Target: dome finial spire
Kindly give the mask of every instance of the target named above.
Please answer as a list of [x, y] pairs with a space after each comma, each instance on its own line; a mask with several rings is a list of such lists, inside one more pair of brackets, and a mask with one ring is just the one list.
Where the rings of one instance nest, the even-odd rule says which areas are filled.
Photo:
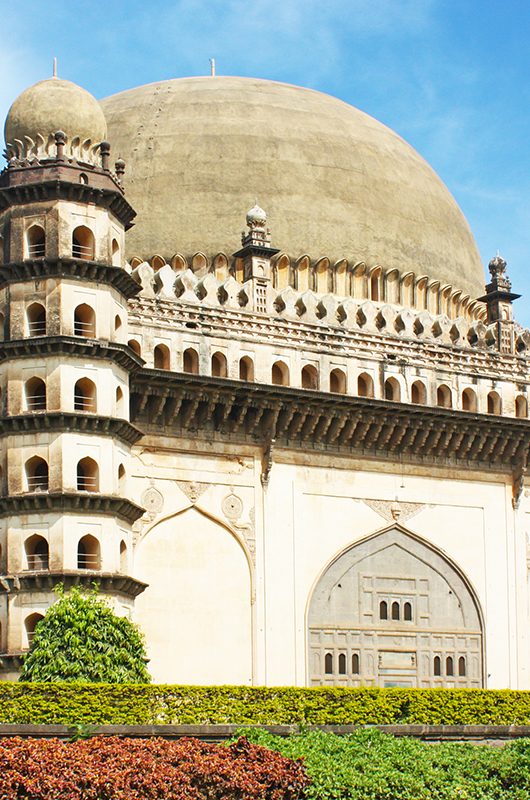
[[57, 57], [54, 56], [53, 59], [53, 71], [52, 76], [53, 78], [57, 78]]

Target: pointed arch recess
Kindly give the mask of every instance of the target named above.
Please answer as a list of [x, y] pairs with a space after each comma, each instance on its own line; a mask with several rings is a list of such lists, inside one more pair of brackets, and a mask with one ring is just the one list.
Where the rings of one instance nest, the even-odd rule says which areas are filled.
[[[240, 537], [225, 523], [192, 503], [158, 520], [146, 532], [137, 546], [135, 562], [150, 583], [145, 600], [137, 604], [135, 616], [146, 635], [152, 675], [156, 681], [167, 681], [171, 675], [176, 675], [181, 683], [251, 683], [253, 678], [254, 625], [252, 560]], [[166, 554], [162, 570], [159, 555], [161, 548]], [[178, 616], [168, 612], [175, 608], [179, 609]]]
[[[483, 687], [486, 672], [484, 648], [484, 617], [476, 591], [460, 567], [441, 549], [396, 522], [344, 548], [324, 567], [309, 593], [306, 614], [308, 684], [313, 685], [464, 686]], [[360, 653], [360, 672], [355, 675], [325, 674], [323, 665], [326, 653], [339, 653], [339, 648], [345, 650]], [[379, 622], [379, 605], [384, 600], [391, 607], [393, 601], [412, 602], [412, 619], [419, 620], [413, 630], [410, 621], [388, 619]], [[448, 656], [456, 663], [464, 655], [467, 664], [474, 663], [474, 671], [468, 670], [466, 676], [434, 676], [433, 665], [435, 655], [441, 655], [443, 664]], [[432, 576], [431, 586], [425, 594], [427, 613], [419, 614], [421, 598], [414, 581], [423, 581], [424, 588], [429, 585], [428, 576]], [[368, 631], [372, 641], [371, 648], [362, 643], [364, 631]], [[377, 557], [384, 553], [384, 567], [377, 573]], [[350, 597], [359, 598], [357, 609], [347, 606]], [[445, 584], [445, 605], [436, 595]], [[372, 599], [366, 608], [364, 601], [369, 594]], [[394, 643], [391, 648], [384, 644], [391, 639]], [[403, 553], [401, 569], [397, 557]], [[343, 587], [345, 601], [339, 599]], [[443, 624], [435, 617], [444, 615]]]

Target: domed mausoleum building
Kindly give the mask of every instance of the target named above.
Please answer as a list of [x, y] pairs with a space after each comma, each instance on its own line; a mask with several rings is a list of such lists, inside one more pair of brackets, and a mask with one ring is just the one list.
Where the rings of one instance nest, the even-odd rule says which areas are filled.
[[16, 99], [5, 122], [6, 166], [0, 177], [0, 482], [0, 676], [15, 679], [36, 625], [54, 599], [53, 587], [97, 584], [119, 613], [133, 618], [145, 633], [151, 674], [157, 682], [208, 684], [439, 686], [530, 688], [527, 465], [529, 452], [530, 334], [513, 320], [511, 286], [502, 257], [491, 259], [487, 284], [472, 233], [454, 199], [427, 163], [395, 133], [359, 110], [319, 92], [274, 82], [228, 77], [175, 79], [123, 92], [99, 103], [78, 85], [55, 78], [39, 82]]

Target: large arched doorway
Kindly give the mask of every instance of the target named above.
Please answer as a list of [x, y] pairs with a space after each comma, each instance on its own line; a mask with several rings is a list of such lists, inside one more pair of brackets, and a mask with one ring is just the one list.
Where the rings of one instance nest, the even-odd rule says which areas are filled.
[[308, 670], [310, 685], [358, 685], [421, 687], [442, 686], [479, 687], [483, 686], [482, 623], [477, 601], [465, 578], [441, 552], [399, 526], [394, 526], [352, 546], [333, 561], [320, 578], [311, 598], [308, 617]]
[[148, 668], [155, 682], [191, 684], [249, 684], [252, 680], [251, 583], [249, 563], [242, 546], [227, 528], [193, 508], [161, 522], [148, 532], [138, 546], [135, 558], [136, 571], [149, 586], [136, 600], [135, 619], [145, 634], [149, 663]]

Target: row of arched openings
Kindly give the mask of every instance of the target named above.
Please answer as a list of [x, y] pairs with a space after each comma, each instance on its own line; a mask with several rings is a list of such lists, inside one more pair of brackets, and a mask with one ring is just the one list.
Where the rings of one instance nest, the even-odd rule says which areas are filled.
[[[445, 676], [451, 677], [455, 676], [455, 659], [451, 656], [447, 656], [444, 663], [440, 656], [435, 656], [433, 660], [433, 672], [434, 676], [442, 676], [442, 666], [445, 666]], [[466, 660], [464, 656], [458, 657], [457, 668], [457, 673], [459, 677], [466, 677]]]
[[[27, 539], [24, 545], [27, 564], [27, 569], [31, 571], [47, 571], [49, 567], [49, 545], [47, 540], [39, 534], [34, 534]], [[91, 534], [87, 534], [79, 539], [77, 549], [77, 569], [101, 570], [101, 550], [99, 540]], [[127, 544], [122, 540], [120, 544], [120, 573], [127, 573]]]
[[[336, 660], [337, 674], [342, 675], [348, 674], [348, 661], [346, 653], [339, 653]], [[329, 652], [325, 654], [324, 661], [324, 673], [330, 675], [335, 674], [335, 661], [334, 654]], [[358, 653], [353, 653], [351, 656], [351, 674], [356, 675], [360, 674], [360, 658]]]
[[[25, 462], [25, 469], [26, 491], [31, 492], [44, 492], [49, 490], [49, 466], [46, 460], [39, 456], [33, 456]], [[87, 492], [99, 492], [99, 466], [95, 460], [88, 456], [78, 460], [76, 468], [76, 487], [78, 491]], [[126, 474], [124, 465], [120, 464], [118, 468], [118, 487], [123, 491]]]
[[[95, 237], [93, 231], [86, 225], [76, 226], [71, 235], [71, 251], [72, 257], [82, 260], [93, 261], [95, 257]], [[44, 228], [40, 225], [34, 224], [27, 230], [26, 237], [26, 250], [28, 259], [39, 259], [46, 257], [46, 233]], [[111, 253], [113, 266], [120, 266], [120, 245], [115, 237], [111, 243]]]
[[403, 604], [397, 601], [393, 601], [390, 605], [387, 601], [382, 600], [379, 605], [379, 619], [385, 621], [390, 619], [394, 621], [404, 620], [405, 621], [412, 621], [412, 603], [406, 600]]
[[[290, 373], [288, 365], [282, 361], [275, 361], [271, 369], [271, 381], [273, 385], [290, 386]], [[339, 368], [333, 368], [329, 375], [329, 392], [345, 394], [347, 390], [347, 377], [345, 371]], [[395, 402], [402, 402], [402, 386], [395, 376], [385, 379], [383, 390], [384, 399]], [[301, 388], [319, 389], [319, 373], [315, 365], [305, 365], [301, 372]], [[183, 353], [183, 373], [199, 374], [199, 354], [194, 348], [186, 348]], [[357, 396], [375, 398], [374, 380], [368, 373], [361, 373], [357, 378]], [[211, 375], [217, 377], [228, 377], [228, 366], [226, 356], [219, 351], [211, 355]], [[158, 344], [154, 350], [154, 365], [156, 369], [170, 370], [170, 351], [166, 344]], [[475, 390], [469, 387], [461, 392], [461, 408], [465, 411], [477, 412], [479, 408], [478, 396]], [[453, 392], [448, 385], [442, 384], [436, 387], [436, 406], [444, 408], [453, 408]], [[410, 397], [412, 404], [427, 404], [427, 386], [422, 380], [412, 382]], [[239, 359], [239, 380], [254, 381], [254, 362], [248, 355]], [[500, 415], [502, 411], [502, 399], [497, 391], [489, 391], [486, 400], [487, 413]], [[515, 400], [515, 417], [528, 418], [528, 399], [523, 395], [518, 395]], [[141, 356], [141, 347], [135, 339], [128, 343], [137, 354]]]
[[[97, 390], [96, 385], [91, 379], [84, 377], [77, 380], [74, 386], [74, 392], [73, 399], [74, 411], [92, 413], [96, 413], [97, 409]], [[25, 409], [32, 412], [45, 411], [47, 408], [47, 389], [45, 381], [41, 378], [34, 376], [26, 381], [24, 385]], [[115, 393], [115, 405], [117, 414], [123, 412], [123, 403], [124, 395], [121, 387], [117, 387]]]
[[[96, 314], [93, 308], [87, 303], [82, 303], [75, 307], [74, 311], [73, 326], [73, 332], [75, 336], [86, 338], [96, 338]], [[26, 318], [28, 337], [34, 337], [45, 336], [47, 332], [47, 315], [45, 306], [42, 303], [34, 302], [26, 309]], [[116, 313], [114, 321], [114, 329], [116, 333], [122, 327], [122, 318]]]

